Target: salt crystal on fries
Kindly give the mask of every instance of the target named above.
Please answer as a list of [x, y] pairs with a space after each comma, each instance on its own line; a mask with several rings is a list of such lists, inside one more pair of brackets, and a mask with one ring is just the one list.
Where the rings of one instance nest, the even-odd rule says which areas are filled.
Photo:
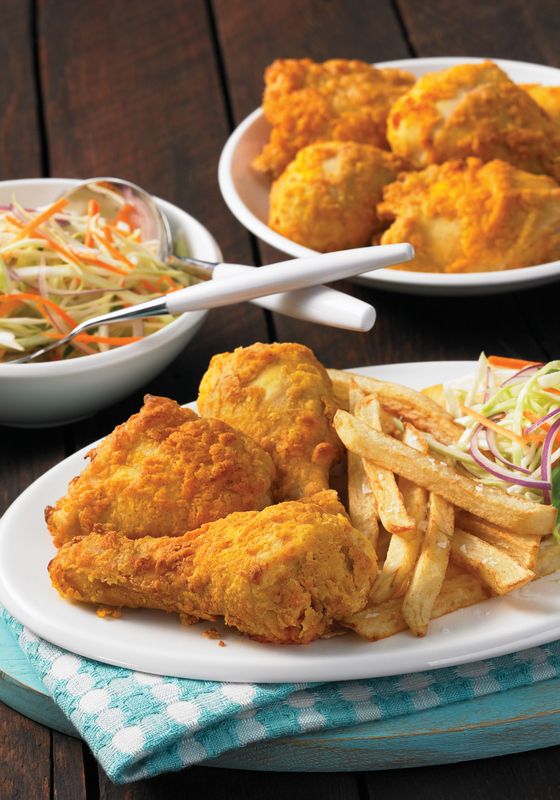
[[399, 441], [374, 430], [345, 411], [338, 410], [333, 421], [338, 435], [348, 449], [364, 458], [372, 461], [443, 497], [448, 502], [509, 530], [522, 535], [546, 535], [552, 532], [557, 514], [555, 507], [531, 502], [488, 487], [456, 472], [445, 463], [420, 453]]
[[348, 395], [352, 380], [368, 394], [375, 394], [385, 410], [412, 423], [419, 430], [428, 432], [444, 444], [449, 444], [456, 441], [464, 429], [454, 421], [450, 414], [430, 398], [408, 387], [362, 375], [333, 369], [328, 369], [328, 373], [331, 379], [336, 399], [342, 409], [348, 408]]
[[453, 537], [451, 553], [454, 562], [472, 572], [494, 592], [499, 595], [507, 593], [529, 582], [535, 577], [534, 572], [522, 566], [510, 556], [499, 548], [470, 533], [457, 528]]
[[426, 635], [436, 599], [442, 588], [449, 560], [450, 544], [454, 531], [454, 509], [442, 496], [432, 493], [429, 500], [429, 509], [427, 527], [420, 555], [404, 598], [402, 610], [404, 618], [412, 632], [419, 636]]

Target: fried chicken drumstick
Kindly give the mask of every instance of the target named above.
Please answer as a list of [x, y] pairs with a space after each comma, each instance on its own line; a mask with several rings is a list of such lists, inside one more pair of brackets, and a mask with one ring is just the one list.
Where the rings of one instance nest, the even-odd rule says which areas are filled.
[[129, 539], [116, 533], [92, 534], [64, 545], [48, 566], [54, 587], [66, 598], [98, 604], [157, 609], [178, 613], [185, 623], [224, 616], [226, 624], [262, 642], [304, 644], [330, 633], [335, 623], [364, 608], [375, 571], [375, 553], [369, 541], [351, 525], [338, 503], [334, 492], [323, 492], [311, 502], [286, 502], [260, 511], [238, 512], [179, 537]]
[[271, 502], [271, 487], [275, 472], [271, 458], [252, 439], [219, 420], [199, 418], [193, 411], [180, 407], [174, 400], [147, 395], [141, 411], [119, 426], [97, 447], [89, 453], [90, 462], [81, 474], [72, 481], [67, 494], [44, 513], [56, 547], [76, 536], [111, 530], [115, 530], [132, 537], [178, 535], [236, 511], [259, 510]]
[[337, 408], [331, 382], [324, 367], [319, 363], [310, 349], [302, 345], [290, 343], [258, 344], [214, 356], [200, 384], [198, 406], [203, 415], [223, 420], [251, 437], [272, 456], [278, 476], [274, 489], [277, 501], [305, 497], [327, 488], [330, 466], [342, 456], [343, 449], [331, 423]]

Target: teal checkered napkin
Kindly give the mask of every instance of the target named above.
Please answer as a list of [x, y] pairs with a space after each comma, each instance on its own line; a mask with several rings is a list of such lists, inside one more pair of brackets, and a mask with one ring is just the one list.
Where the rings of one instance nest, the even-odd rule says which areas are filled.
[[110, 778], [117, 783], [125, 783], [192, 765], [253, 742], [398, 716], [535, 683], [560, 676], [560, 642], [485, 661], [431, 671], [367, 680], [319, 684], [238, 684], [170, 678], [135, 672], [82, 658], [38, 638], [3, 610], [4, 617], [20, 646], [55, 701], [81, 734]]

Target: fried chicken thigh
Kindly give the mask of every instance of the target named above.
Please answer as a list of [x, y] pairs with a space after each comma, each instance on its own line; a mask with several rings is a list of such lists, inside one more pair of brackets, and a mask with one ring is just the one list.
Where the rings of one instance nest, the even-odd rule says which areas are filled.
[[203, 415], [221, 419], [252, 437], [273, 458], [278, 476], [274, 491], [277, 501], [305, 497], [328, 487], [329, 471], [332, 464], [342, 456], [343, 448], [334, 430], [332, 422], [336, 408], [331, 382], [326, 371], [307, 347], [297, 344], [258, 344], [214, 356], [200, 384], [198, 406]]
[[376, 205], [381, 200], [383, 186], [393, 181], [402, 167], [401, 161], [391, 154], [372, 145], [337, 141], [316, 143], [302, 149], [272, 186], [270, 197], [269, 226], [293, 241], [313, 249], [324, 252], [364, 246], [370, 243], [373, 236], [380, 226], [376, 213]]
[[424, 75], [409, 91], [395, 102], [388, 116], [387, 135], [392, 150], [418, 168], [452, 159], [475, 156], [484, 160], [501, 159], [529, 172], [550, 175], [560, 180], [560, 139], [557, 127], [527, 92], [512, 82], [504, 72], [490, 61], [477, 64], [462, 64], [443, 71]]
[[[179, 537], [128, 539], [116, 533], [93, 534], [66, 544], [49, 564], [49, 571], [54, 587], [66, 598], [97, 604], [159, 609], [178, 613], [185, 623], [224, 616], [225, 623], [262, 642], [303, 644], [329, 634], [334, 624], [364, 607], [375, 572], [375, 552], [367, 539], [353, 527], [343, 513], [330, 513], [322, 508], [319, 502], [287, 502], [259, 511], [238, 512]], [[333, 499], [327, 498], [332, 511]]]
[[415, 259], [399, 268], [430, 272], [476, 272], [518, 268], [560, 259], [560, 187], [552, 178], [522, 171], [503, 161], [495, 160], [485, 164], [478, 159], [470, 158], [465, 161], [451, 161], [439, 166], [434, 165], [421, 172], [407, 174], [384, 190], [384, 201], [378, 208], [379, 216], [393, 222], [381, 239], [382, 244], [409, 241], [415, 248]]
[[387, 148], [385, 128], [388, 111], [392, 103], [415, 82], [411, 73], [396, 69], [378, 69], [362, 61], [335, 59], [320, 64], [308, 59], [277, 60], [266, 69], [263, 111], [272, 128], [269, 142], [253, 164], [258, 171], [267, 172], [273, 177], [278, 177], [300, 149], [316, 141], [338, 140], [359, 142]]
[[70, 483], [68, 494], [46, 510], [46, 521], [57, 547], [73, 537], [108, 530], [120, 531], [130, 537], [147, 536], [175, 536], [236, 511], [260, 510], [271, 502], [271, 487], [275, 472], [271, 458], [252, 439], [219, 420], [199, 418], [192, 410], [182, 408], [173, 400], [148, 395], [140, 412], [118, 427], [88, 454], [91, 460], [83, 472]]

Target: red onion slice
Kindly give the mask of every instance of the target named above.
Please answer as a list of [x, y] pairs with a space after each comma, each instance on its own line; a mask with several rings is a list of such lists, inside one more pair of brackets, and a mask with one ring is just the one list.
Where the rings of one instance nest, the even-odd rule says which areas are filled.
[[559, 407], [549, 412], [544, 416], [528, 427], [524, 429], [524, 434], [528, 434], [534, 431], [538, 428], [549, 419], [560, 414], [560, 407]]
[[541, 478], [549, 484], [549, 489], [545, 491], [543, 495], [545, 503], [550, 503], [551, 479], [551, 465], [552, 451], [556, 433], [560, 428], [560, 419], [557, 419], [551, 426], [547, 434], [542, 448], [541, 459]]
[[481, 452], [478, 440], [479, 436], [484, 429], [480, 424], [475, 430], [471, 439], [470, 446], [470, 453], [474, 461], [485, 470], [494, 476], [506, 482], [532, 489], [546, 491], [550, 491], [551, 485], [548, 480], [529, 479], [516, 475], [500, 466], [488, 458]]
[[532, 374], [536, 373], [544, 364], [542, 361], [534, 365], [530, 365], [521, 369], [508, 379], [501, 384], [501, 388], [505, 387], [518, 382], [532, 376]]

